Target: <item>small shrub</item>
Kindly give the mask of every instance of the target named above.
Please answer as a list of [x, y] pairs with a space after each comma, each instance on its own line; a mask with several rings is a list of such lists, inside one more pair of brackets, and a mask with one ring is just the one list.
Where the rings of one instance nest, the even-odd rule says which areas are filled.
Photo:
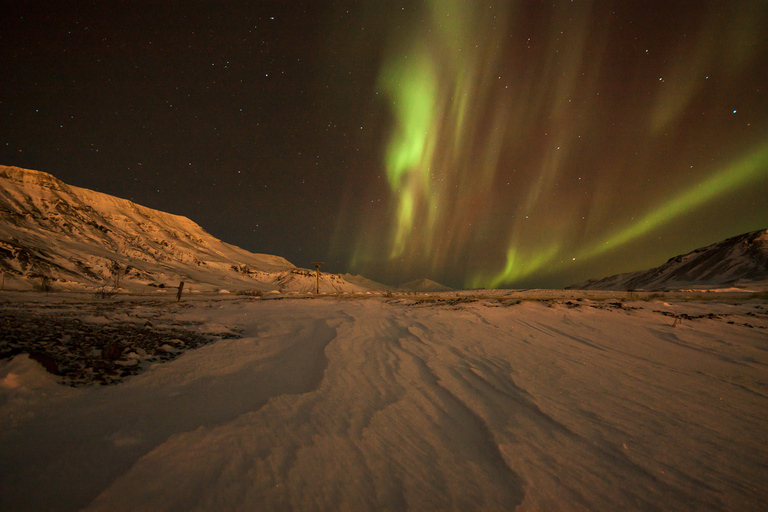
[[94, 298], [101, 299], [105, 299], [113, 297], [117, 292], [116, 288], [109, 289], [105, 286], [94, 293]]
[[40, 276], [40, 282], [34, 285], [34, 289], [39, 292], [42, 292], [47, 294], [53, 291], [52, 282], [51, 278], [47, 276]]
[[263, 296], [263, 292], [259, 290], [256, 290], [250, 289], [248, 290], [241, 290], [236, 292], [237, 295], [243, 295], [248, 296], [261, 297]]

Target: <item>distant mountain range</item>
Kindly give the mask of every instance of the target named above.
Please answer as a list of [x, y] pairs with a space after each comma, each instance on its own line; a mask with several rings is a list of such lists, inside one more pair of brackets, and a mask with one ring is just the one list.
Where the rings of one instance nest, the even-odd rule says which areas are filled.
[[759, 230], [733, 237], [717, 243], [672, 258], [661, 266], [648, 270], [616, 275], [597, 280], [591, 280], [570, 286], [569, 289], [629, 290], [642, 290], [655, 291], [675, 289], [699, 289], [738, 288], [754, 290], [768, 290], [768, 230]]
[[439, 292], [452, 291], [453, 289], [431, 280], [430, 279], [422, 278], [423, 279], [418, 279], [402, 284], [397, 287], [398, 290], [410, 292]]
[[[127, 200], [66, 184], [47, 173], [0, 165], [0, 267], [4, 289], [31, 289], [46, 282], [58, 290], [96, 290], [117, 285], [124, 291], [163, 291], [184, 281], [187, 291], [278, 291], [306, 292], [316, 290], [315, 270], [299, 269], [280, 256], [252, 253], [221, 241], [187, 218], [144, 207]], [[363, 281], [352, 283], [337, 275], [323, 273], [320, 282], [320, 292], [358, 292], [373, 289]]]
[[[66, 184], [47, 173], [0, 165], [0, 267], [3, 288], [26, 290], [48, 286], [59, 290], [94, 291], [116, 287], [130, 292], [166, 291], [184, 281], [187, 291], [312, 292], [316, 286], [316, 271], [298, 268], [280, 256], [252, 253], [215, 238], [190, 219], [141, 206], [130, 201]], [[649, 270], [622, 274], [572, 285], [569, 289], [646, 290], [721, 288], [768, 289], [768, 230], [760, 230], [734, 237], [671, 259], [663, 265]], [[390, 288], [359, 276], [322, 273], [319, 290], [326, 293], [382, 291]], [[412, 292], [435, 292], [452, 290], [427, 278], [401, 284], [396, 290]]]

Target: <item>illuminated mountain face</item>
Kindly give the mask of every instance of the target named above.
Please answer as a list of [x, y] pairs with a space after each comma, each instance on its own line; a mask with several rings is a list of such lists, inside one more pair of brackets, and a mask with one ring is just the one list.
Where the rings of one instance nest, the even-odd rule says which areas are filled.
[[620, 2], [556, 2], [552, 8], [511, 2], [474, 3], [427, 1], [396, 29], [379, 72], [376, 92], [390, 113], [390, 129], [383, 143], [383, 160], [376, 167], [385, 171], [389, 193], [387, 210], [371, 210], [362, 215], [352, 264], [355, 269], [399, 276], [428, 276], [455, 286], [486, 287], [537, 285], [561, 286], [581, 279], [652, 266], [674, 254], [768, 224], [768, 92], [760, 90], [767, 45], [761, 39], [768, 11], [761, 2], [711, 3], [695, 13], [674, 12], [672, 7], [633, 10]]
[[[41, 284], [44, 278], [51, 282], [55, 290], [92, 291], [105, 287], [140, 293], [165, 290], [166, 285], [177, 287], [180, 281], [187, 283], [186, 291], [231, 290], [305, 292], [316, 291], [316, 272], [297, 268], [282, 257], [249, 252], [215, 238], [188, 218], [144, 207], [127, 200], [90, 190], [68, 185], [46, 173], [0, 165], [0, 268], [5, 289], [28, 290]], [[319, 283], [320, 291], [333, 293], [367, 291], [373, 283], [352, 284], [340, 276], [323, 273]]]

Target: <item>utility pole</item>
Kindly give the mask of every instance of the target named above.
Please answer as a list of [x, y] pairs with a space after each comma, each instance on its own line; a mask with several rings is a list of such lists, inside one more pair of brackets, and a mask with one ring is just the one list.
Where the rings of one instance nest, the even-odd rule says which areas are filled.
[[312, 262], [311, 264], [316, 266], [317, 275], [316, 278], [316, 294], [319, 294], [319, 285], [320, 269], [321, 265], [325, 264], [325, 262]]

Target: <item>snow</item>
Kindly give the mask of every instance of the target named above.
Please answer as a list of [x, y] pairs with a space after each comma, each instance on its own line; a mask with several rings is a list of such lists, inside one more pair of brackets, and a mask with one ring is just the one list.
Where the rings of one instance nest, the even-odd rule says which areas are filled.
[[[709, 301], [669, 294], [654, 300], [633, 300], [606, 292], [533, 292], [453, 293], [424, 295], [252, 297], [198, 294], [177, 304], [174, 297], [152, 297], [165, 305], [142, 305], [141, 298], [113, 301], [105, 318], [135, 318], [153, 310], [153, 321], [200, 323], [201, 330], [238, 332], [243, 337], [218, 340], [165, 363], [154, 363], [118, 385], [66, 388], [25, 354], [0, 361], [0, 510], [513, 510], [763, 510], [768, 499], [768, 372], [768, 302], [743, 293], [736, 298], [715, 294]], [[40, 297], [4, 292], [5, 301], [27, 300], [27, 310], [77, 310], [78, 303], [65, 296]]]
[[[177, 290], [180, 280], [185, 282], [185, 293], [209, 292], [221, 289], [234, 293], [272, 290], [304, 292], [316, 290], [316, 272], [299, 268], [279, 256], [252, 253], [219, 240], [188, 218], [152, 209], [107, 194], [67, 185], [46, 173], [13, 167], [0, 166], [0, 266], [4, 289], [29, 290], [41, 284], [41, 276], [49, 277], [53, 288], [58, 291], [112, 291], [119, 275], [119, 293], [167, 293], [165, 287]], [[379, 284], [360, 278], [360, 284], [348, 282], [338, 275], [322, 273], [319, 290], [332, 293], [362, 291]]]

